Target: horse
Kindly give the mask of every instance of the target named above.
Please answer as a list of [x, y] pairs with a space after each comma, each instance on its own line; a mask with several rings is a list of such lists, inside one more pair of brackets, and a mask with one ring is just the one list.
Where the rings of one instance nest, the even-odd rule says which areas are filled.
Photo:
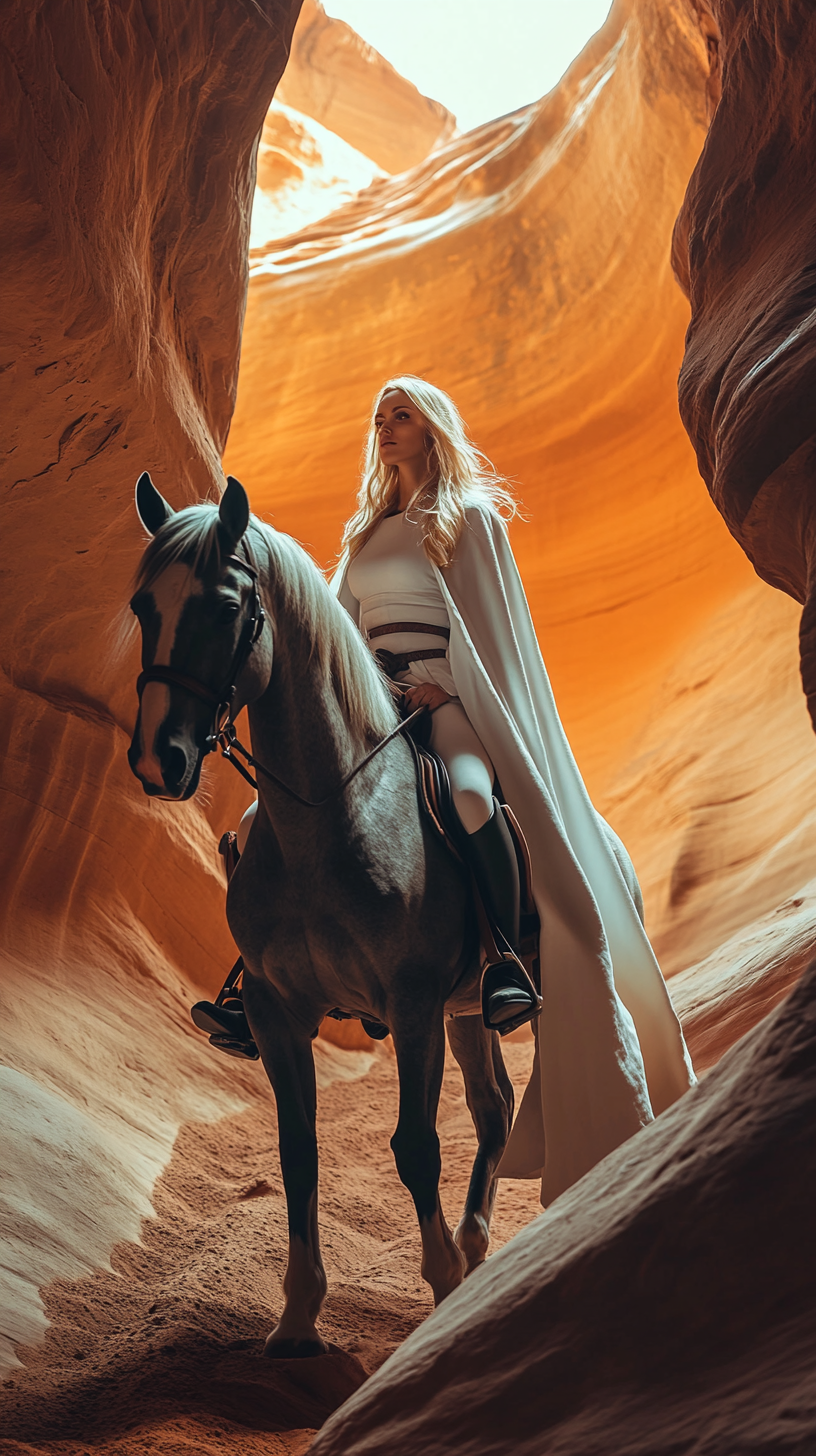
[[[328, 1348], [315, 1325], [328, 1288], [320, 1251], [317, 1205], [316, 1083], [312, 1043], [323, 1017], [334, 1008], [385, 1025], [392, 1035], [399, 1081], [399, 1114], [391, 1144], [399, 1177], [413, 1198], [421, 1237], [421, 1272], [438, 1305], [487, 1255], [498, 1165], [511, 1128], [514, 1098], [496, 1032], [486, 1029], [479, 1013], [479, 947], [466, 872], [430, 827], [419, 805], [414, 758], [402, 735], [389, 686], [358, 631], [310, 557], [295, 541], [252, 516], [245, 488], [231, 476], [221, 500], [172, 511], [145, 471], [137, 485], [137, 512], [151, 538], [139, 564], [130, 605], [142, 629], [140, 707], [127, 759], [147, 794], [181, 802], [196, 793], [204, 758], [226, 723], [247, 706], [253, 753], [286, 787], [260, 776], [258, 810], [227, 894], [227, 922], [244, 961], [243, 998], [246, 1016], [276, 1099], [289, 1235], [283, 1311], [264, 1348], [275, 1359], [320, 1355]], [[462, 1218], [452, 1236], [439, 1200], [440, 1148], [435, 1125], [444, 1066], [445, 1031], [462, 1073], [478, 1145]], [[353, 773], [377, 744], [384, 744], [372, 761]]]

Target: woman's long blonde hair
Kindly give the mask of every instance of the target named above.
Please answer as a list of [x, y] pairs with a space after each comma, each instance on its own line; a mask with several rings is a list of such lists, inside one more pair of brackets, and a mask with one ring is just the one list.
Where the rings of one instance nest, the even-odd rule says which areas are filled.
[[517, 506], [506, 481], [467, 436], [465, 425], [453, 400], [442, 390], [415, 375], [403, 375], [389, 379], [378, 392], [374, 402], [363, 458], [357, 509], [344, 529], [343, 547], [351, 559], [361, 550], [383, 517], [391, 513], [398, 499], [399, 477], [397, 465], [385, 465], [380, 456], [375, 420], [385, 393], [401, 389], [423, 416], [427, 434], [428, 479], [409, 507], [423, 527], [423, 545], [429, 560], [442, 569], [450, 565], [465, 523], [465, 507], [479, 503], [508, 520], [516, 514]]

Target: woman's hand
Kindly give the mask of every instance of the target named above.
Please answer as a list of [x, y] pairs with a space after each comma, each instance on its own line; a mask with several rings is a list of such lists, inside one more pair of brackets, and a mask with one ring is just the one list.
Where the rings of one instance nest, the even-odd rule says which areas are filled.
[[404, 697], [406, 704], [412, 712], [423, 706], [427, 707], [431, 712], [453, 699], [438, 685], [434, 683], [426, 684], [406, 686], [404, 690]]

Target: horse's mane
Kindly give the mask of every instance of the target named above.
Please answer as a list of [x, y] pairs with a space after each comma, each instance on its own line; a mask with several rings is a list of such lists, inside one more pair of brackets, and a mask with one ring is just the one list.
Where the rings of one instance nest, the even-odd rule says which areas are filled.
[[[248, 534], [263, 577], [266, 564], [269, 589], [282, 611], [293, 614], [306, 632], [325, 685], [333, 691], [353, 732], [370, 741], [385, 735], [397, 724], [396, 712], [382, 674], [348, 614], [333, 595], [314, 561], [294, 539], [277, 531], [251, 515]], [[194, 574], [200, 576], [212, 565], [219, 569], [223, 558], [218, 529], [218, 506], [204, 501], [173, 514], [149, 542], [138, 566], [133, 586], [134, 591], [147, 590], [168, 567], [180, 561], [188, 565]], [[268, 564], [264, 562], [258, 548], [263, 548]]]

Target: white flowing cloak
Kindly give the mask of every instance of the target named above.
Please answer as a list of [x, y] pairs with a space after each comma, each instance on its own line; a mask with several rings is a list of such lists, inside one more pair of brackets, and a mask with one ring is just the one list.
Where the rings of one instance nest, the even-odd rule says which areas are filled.
[[[504, 1177], [541, 1178], [541, 1203], [546, 1205], [694, 1084], [694, 1075], [677, 1016], [612, 845], [612, 832], [592, 805], [561, 724], [504, 523], [487, 508], [468, 506], [465, 526], [451, 566], [434, 570], [450, 619], [449, 663], [458, 695], [495, 768], [505, 798], [522, 826], [531, 854], [534, 896], [541, 920], [541, 965], [543, 1010], [535, 1025], [536, 1049], [532, 1073], [498, 1172]], [[359, 627], [361, 610], [346, 581], [348, 560], [343, 558], [331, 586]]]

